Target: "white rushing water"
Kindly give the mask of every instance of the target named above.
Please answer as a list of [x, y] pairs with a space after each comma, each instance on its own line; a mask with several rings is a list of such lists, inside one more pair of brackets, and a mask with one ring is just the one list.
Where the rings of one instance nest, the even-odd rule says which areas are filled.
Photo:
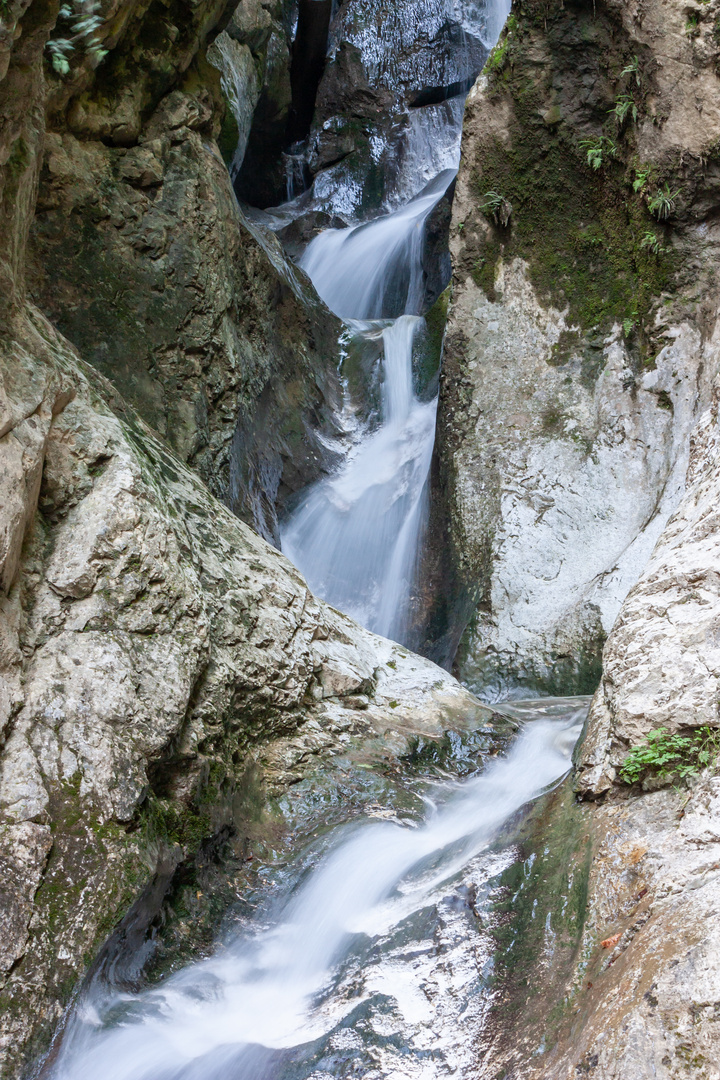
[[[193, 965], [140, 995], [92, 993], [78, 1006], [50, 1074], [54, 1080], [274, 1080], [341, 1076], [432, 1078], [472, 1068], [472, 1026], [477, 1021], [481, 972], [456, 969], [453, 987], [448, 951], [442, 957], [438, 934], [453, 935], [451, 918], [426, 942], [428, 910], [452, 907], [471, 871], [488, 879], [508, 865], [508, 859], [487, 850], [500, 829], [523, 805], [560, 780], [570, 767], [570, 756], [587, 708], [587, 700], [519, 705], [514, 714], [527, 722], [506, 758], [492, 760], [484, 772], [462, 783], [436, 785], [428, 791], [429, 813], [421, 824], [369, 820], [342, 828], [324, 858], [258, 927], [227, 943], [213, 957]], [[367, 1062], [359, 1072], [332, 1065], [347, 1050]], [[427, 1005], [433, 976], [447, 992], [435, 1008]], [[467, 926], [458, 936], [465, 960], [474, 953]]]
[[[421, 402], [414, 393], [412, 375], [413, 341], [425, 322], [419, 315], [423, 293], [422, 252], [425, 220], [444, 193], [454, 174], [447, 170], [434, 179], [418, 197], [393, 214], [353, 228], [325, 230], [309, 246], [301, 262], [325, 302], [338, 315], [353, 322], [356, 333], [381, 335], [384, 355], [380, 426], [366, 433], [352, 448], [339, 472], [313, 485], [281, 530], [282, 549], [306, 577], [311, 590], [379, 634], [403, 640], [419, 542], [422, 533], [434, 436], [437, 401]], [[394, 322], [383, 317], [395, 314]]]
[[[351, 444], [340, 471], [310, 487], [280, 529], [282, 549], [306, 577], [311, 590], [377, 633], [405, 642], [411, 622], [411, 603], [425, 522], [437, 403], [419, 401], [412, 390], [413, 343], [421, 329], [424, 293], [423, 251], [426, 220], [451, 183], [459, 165], [464, 99], [458, 91], [447, 100], [411, 109], [398, 104], [408, 88], [452, 89], [475, 77], [479, 63], [496, 41], [509, 11], [509, 0], [417, 0], [389, 7], [371, 0], [357, 19], [349, 7], [331, 26], [331, 57], [346, 39], [358, 49], [369, 82], [395, 94], [399, 122], [370, 142], [375, 164], [385, 172], [384, 208], [394, 211], [371, 222], [344, 229], [328, 229], [312, 241], [300, 261], [320, 295], [334, 313], [365, 335], [382, 334], [384, 358], [380, 427], [369, 425]], [[341, 164], [315, 176], [311, 206], [340, 214], [359, 211], [362, 186]], [[378, 324], [377, 320], [397, 319], [393, 325]]]

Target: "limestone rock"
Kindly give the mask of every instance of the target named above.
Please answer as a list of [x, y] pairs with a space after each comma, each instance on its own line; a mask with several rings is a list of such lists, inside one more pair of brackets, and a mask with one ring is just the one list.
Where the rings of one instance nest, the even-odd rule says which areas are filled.
[[[45, 419], [26, 459], [5, 455], [17, 468], [3, 472], [0, 501], [16, 500], [26, 542], [19, 557], [17, 540], [0, 618], [5, 739], [0, 756], [0, 827], [5, 862], [2, 1019], [3, 1075], [10, 1076], [47, 1039], [71, 992], [111, 929], [148, 890], [161, 896], [177, 865], [196, 854], [199, 843], [232, 834], [231, 793], [252, 754], [295, 733], [326, 752], [338, 743], [349, 710], [358, 708], [380, 741], [385, 731], [424, 730], [431, 738], [456, 723], [486, 722], [488, 714], [446, 672], [369, 633], [310, 595], [303, 580], [289, 563], [212, 497], [200, 480], [127, 409], [121, 422], [102, 398], [116, 392], [91, 372], [38, 312], [31, 310], [1, 362], [10, 427], [4, 442], [22, 437], [29, 413]], [[296, 779], [308, 759], [307, 744], [287, 775], [268, 765], [277, 791]]]
[[[438, 415], [439, 460], [434, 497], [446, 507], [450, 536], [428, 560], [442, 563], [438, 576], [453, 580], [454, 608], [440, 617], [425, 650], [439, 660], [449, 659], [469, 614], [474, 611], [458, 655], [459, 670], [467, 681], [490, 699], [517, 685], [553, 692], [591, 692], [599, 677], [602, 644], [683, 493], [691, 432], [709, 403], [719, 360], [715, 332], [718, 298], [713, 272], [717, 249], [714, 165], [687, 170], [678, 156], [683, 123], [696, 154], [720, 135], [713, 111], [699, 124], [691, 91], [670, 92], [675, 63], [690, 63], [703, 86], [718, 53], [702, 29], [702, 51], [681, 40], [681, 15], [658, 3], [647, 20], [635, 20], [630, 5], [608, 4], [596, 16], [580, 10], [534, 21], [527, 13], [514, 16], [468, 101], [453, 216], [454, 289]], [[617, 97], [647, 94], [634, 122], [613, 135], [614, 159], [595, 169], [585, 157]], [[677, 193], [666, 225], [649, 209], [662, 178]], [[513, 207], [507, 222], [495, 215], [493, 198]], [[637, 80], [625, 71], [627, 50], [636, 54]]]
[[642, 741], [648, 732], [660, 726], [675, 731], [707, 725], [714, 727], [720, 722], [718, 707], [720, 664], [716, 634], [720, 605], [717, 571], [717, 516], [720, 433], [716, 398], [693, 434], [686, 493], [659, 540], [642, 575], [625, 602], [604, 650], [602, 683], [594, 701], [588, 739], [582, 748], [578, 789], [593, 797], [608, 789], [628, 750]]

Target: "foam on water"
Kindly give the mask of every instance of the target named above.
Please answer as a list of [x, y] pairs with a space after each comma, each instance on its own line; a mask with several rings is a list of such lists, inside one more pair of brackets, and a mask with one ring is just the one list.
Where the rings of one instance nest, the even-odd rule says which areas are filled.
[[[423, 528], [435, 426], [437, 401], [420, 402], [412, 390], [412, 344], [425, 321], [416, 314], [422, 304], [422, 250], [424, 222], [445, 191], [454, 174], [448, 170], [433, 180], [418, 197], [392, 215], [349, 229], [324, 231], [309, 245], [301, 264], [330, 308], [346, 320], [354, 320], [355, 332], [382, 337], [384, 357], [380, 426], [356, 442], [338, 473], [313, 485], [281, 529], [281, 548], [304, 574], [311, 590], [379, 634], [401, 640], [405, 633], [419, 541]], [[393, 322], [382, 317], [397, 314]]]

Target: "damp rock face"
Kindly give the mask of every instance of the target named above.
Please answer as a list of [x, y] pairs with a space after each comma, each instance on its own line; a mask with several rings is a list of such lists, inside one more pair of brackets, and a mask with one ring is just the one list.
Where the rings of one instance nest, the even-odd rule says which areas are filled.
[[[29, 287], [40, 308], [172, 448], [199, 473], [214, 492], [270, 540], [277, 542], [277, 514], [288, 495], [324, 473], [334, 463], [335, 412], [340, 401], [338, 321], [320, 305], [308, 281], [286, 261], [275, 238], [250, 225], [239, 210], [217, 140], [227, 141], [226, 125], [243, 103], [250, 117], [260, 108], [254, 88], [259, 60], [275, 24], [263, 6], [244, 3], [208, 51], [222, 73], [205, 60], [205, 46], [230, 13], [212, 9], [204, 39], [165, 41], [166, 63], [179, 66], [172, 81], [145, 79], [151, 60], [128, 35], [149, 35], [153, 18], [131, 20], [125, 34], [96, 71], [85, 73], [86, 86], [67, 85], [55, 74], [47, 74], [48, 120], [38, 198], [28, 253]], [[128, 80], [120, 59], [130, 50], [125, 62], [140, 65], [137, 80]], [[233, 154], [244, 152], [236, 122]]]
[[542, 19], [534, 7], [514, 14], [469, 98], [453, 214], [454, 293], [448, 328], [439, 407], [436, 497], [449, 523], [449, 537], [433, 557], [453, 584], [451, 605], [440, 599], [427, 652], [447, 663], [465, 626], [456, 664], [464, 679], [490, 698], [515, 685], [555, 692], [590, 691], [598, 684], [603, 642], [684, 492], [691, 434], [711, 401], [717, 369], [715, 263], [718, 118], [712, 109], [700, 119], [693, 90], [675, 91], [674, 72], [688, 64], [713, 101], [716, 90], [717, 47], [703, 18], [690, 34], [680, 15], [657, 3], [636, 21], [630, 5], [607, 5], [593, 11], [575, 3]]
[[297, 733], [306, 741], [294, 762], [274, 767], [276, 790], [302, 777], [302, 763], [335, 746], [355, 708], [363, 724], [397, 732], [405, 725], [437, 734], [461, 717], [486, 717], [471, 695], [438, 667], [368, 633], [314, 598], [289, 563], [213, 498], [198, 478], [128, 409], [121, 421], [103, 398], [114, 393], [33, 308], [28, 310], [1, 365], [7, 426], [3, 441], [2, 501], [13, 512], [3, 549], [0, 806], [4, 866], [3, 1003], [4, 1075], [12, 1076], [31, 1050], [42, 1045], [103, 940], [138, 900], [153, 914], [152, 894], [161, 895], [178, 867], [241, 831], [242, 812], [232, 797], [253, 749]]
[[[716, 225], [718, 116], [694, 94], [717, 96], [718, 45], [702, 11], [688, 16], [657, 2], [640, 13], [631, 5], [567, 6], [549, 13], [527, 5], [515, 13], [470, 98], [453, 220], [454, 292], [441, 390], [439, 483], [448, 492], [449, 532], [459, 623], [477, 605], [458, 657], [459, 670], [485, 695], [501, 692], [508, 679], [532, 687], [598, 687], [577, 756], [577, 774], [537, 827], [536, 864], [512, 902], [510, 929], [498, 931], [499, 946], [521, 925], [529, 901], [546, 921], [515, 940], [500, 962], [497, 989], [479, 1051], [479, 1075], [509, 1079], [717, 1076], [718, 1037], [714, 1020], [720, 961], [714, 914], [718, 903], [717, 762], [688, 778], [653, 776], [632, 786], [622, 780], [622, 763], [657, 727], [683, 735], [718, 726], [716, 628], [720, 608], [715, 574], [718, 478]], [[556, 891], [552, 866], [559, 829], [570, 840], [564, 880]], [[586, 895], [567, 926], [568, 898], [583, 876]], [[675, 79], [679, 70], [693, 70], [692, 90]]]

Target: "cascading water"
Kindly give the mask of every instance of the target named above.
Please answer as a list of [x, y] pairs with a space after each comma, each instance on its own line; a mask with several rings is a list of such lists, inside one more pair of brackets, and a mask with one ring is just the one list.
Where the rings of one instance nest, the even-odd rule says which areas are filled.
[[[321, 1080], [329, 1075], [433, 1080], [450, 1072], [473, 1073], [473, 1040], [488, 999], [479, 955], [473, 955], [467, 932], [453, 927], [453, 898], [472, 888], [476, 909], [490, 880], [514, 859], [512, 855], [487, 851], [502, 826], [526, 803], [560, 780], [570, 767], [570, 755], [587, 709], [587, 699], [519, 704], [509, 711], [526, 722], [506, 759], [495, 759], [483, 773], [461, 784], [436, 784], [425, 791], [429, 811], [424, 822], [367, 821], [343, 827], [316, 868], [279, 903], [256, 919], [254, 929], [230, 942], [213, 956], [167, 979], [163, 985], [136, 996], [96, 991], [80, 1002], [49, 1075], [56, 1080], [288, 1080]], [[435, 979], [445, 991], [445, 997], [435, 1008], [424, 993]], [[443, 935], [428, 929], [430, 911], [443, 912]], [[465, 956], [454, 968], [453, 950]]]
[[[420, 77], [435, 104], [405, 111], [400, 140], [390, 155], [394, 179], [384, 205], [396, 206], [398, 193], [424, 189], [399, 209], [379, 219], [347, 229], [324, 231], [311, 242], [301, 261], [323, 301], [358, 333], [382, 335], [384, 362], [380, 427], [370, 428], [351, 447], [338, 473], [311, 486], [281, 529], [281, 548], [303, 573], [313, 591], [376, 632], [403, 642], [408, 637], [414, 581], [426, 514], [427, 488], [434, 439], [436, 402], [421, 402], [412, 392], [412, 343], [422, 325], [424, 228], [427, 217], [445, 193], [458, 168], [463, 110], [462, 93], [442, 101], [443, 88], [457, 78], [465, 86], [481, 51], [495, 44], [507, 13], [507, 0], [419, 0], [393, 12], [393, 31], [404, 44], [396, 56], [368, 21], [351, 41], [359, 48], [368, 74], [395, 92]], [[324, 194], [322, 173], [314, 182], [313, 204], [342, 212], [344, 196], [332, 187]], [[416, 48], [418, 42], [433, 34], [438, 41], [453, 27], [459, 35], [455, 48], [444, 48], [439, 54]], [[392, 325], [376, 321], [394, 317]]]
[[[413, 393], [412, 368], [413, 341], [424, 320], [418, 316], [423, 294], [422, 255], [424, 222], [453, 179], [452, 171], [444, 171], [416, 198], [396, 213], [353, 229], [324, 231], [310, 244], [301, 263], [330, 309], [347, 320], [353, 320], [356, 333], [381, 335], [384, 355], [380, 426], [353, 447], [339, 473], [313, 486], [281, 530], [282, 549], [305, 575], [312, 590], [378, 633], [401, 640], [404, 634], [417, 550], [423, 524], [426, 489], [431, 462], [437, 402], [421, 403]], [[403, 312], [392, 322], [382, 317]]]

